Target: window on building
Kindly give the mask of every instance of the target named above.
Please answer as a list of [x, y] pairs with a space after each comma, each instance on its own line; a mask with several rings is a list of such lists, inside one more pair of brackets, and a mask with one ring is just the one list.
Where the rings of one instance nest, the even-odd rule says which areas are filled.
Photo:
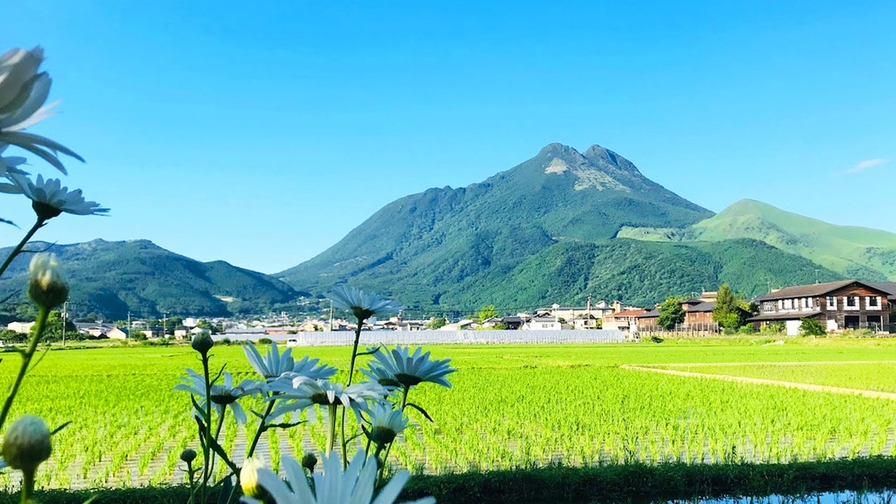
[[834, 296], [828, 296], [827, 295], [826, 300], [827, 309], [832, 310], [836, 309], [836, 297]]
[[873, 296], [868, 298], [868, 306], [876, 308], [879, 307], [879, 298], [875, 296]]
[[762, 304], [762, 312], [768, 313], [769, 312], [774, 312], [776, 309], [776, 303], [773, 301], [764, 301]]
[[858, 305], [858, 298], [855, 296], [847, 296], [845, 306], [851, 308], [857, 307]]

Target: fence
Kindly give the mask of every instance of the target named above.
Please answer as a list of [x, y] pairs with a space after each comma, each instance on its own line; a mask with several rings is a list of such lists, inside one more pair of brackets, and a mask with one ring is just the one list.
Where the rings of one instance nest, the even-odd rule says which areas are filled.
[[664, 329], [659, 326], [648, 326], [640, 327], [637, 332], [638, 337], [642, 338], [649, 338], [653, 336], [664, 337], [690, 337], [713, 336], [720, 334], [720, 326], [716, 323], [709, 323], [705, 324], [677, 324], [674, 329]]
[[[447, 344], [566, 344], [589, 343], [622, 343], [627, 340], [621, 331], [611, 330], [488, 330], [484, 331], [366, 331], [361, 334], [366, 347], [373, 344], [396, 345]], [[212, 337], [216, 342], [226, 338], [232, 341], [256, 341], [265, 338], [292, 346], [335, 346], [352, 345], [354, 341], [354, 333], [350, 331], [336, 331], [334, 332], [304, 332], [293, 334], [233, 333], [218, 334]]]

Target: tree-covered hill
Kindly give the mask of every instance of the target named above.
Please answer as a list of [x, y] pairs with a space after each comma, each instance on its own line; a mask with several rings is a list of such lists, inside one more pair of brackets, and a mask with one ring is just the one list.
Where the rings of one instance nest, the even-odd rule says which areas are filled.
[[567, 239], [591, 241], [611, 239], [623, 226], [668, 226], [685, 227], [711, 216], [711, 212], [682, 198], [644, 177], [632, 163], [615, 153], [595, 145], [583, 153], [559, 144], [549, 144], [530, 160], [479, 183], [463, 188], [432, 189], [402, 198], [387, 205], [351, 232], [338, 243], [313, 259], [276, 275], [297, 288], [321, 291], [336, 283], [348, 281], [365, 283], [401, 275], [421, 282], [423, 291], [434, 292], [434, 284], [461, 283], [478, 275], [492, 276], [506, 272], [557, 241]]
[[748, 238], [762, 241], [782, 250], [808, 259], [847, 277], [868, 281], [896, 280], [896, 234], [884, 231], [854, 226], [839, 226], [785, 211], [761, 202], [745, 199], [730, 206], [718, 214], [684, 229], [624, 228], [618, 236], [651, 241], [664, 241], [695, 240], [711, 242], [739, 238]]
[[[233, 266], [223, 261], [204, 263], [170, 252], [146, 240], [112, 242], [96, 240], [90, 242], [68, 245], [53, 245], [42, 242], [31, 242], [26, 250], [48, 250], [59, 257], [71, 286], [69, 308], [76, 315], [94, 312], [115, 319], [126, 318], [129, 311], [136, 316], [158, 316], [164, 313], [184, 315], [225, 316], [235, 313], [257, 313], [266, 311], [280, 303], [288, 303], [301, 295], [288, 285], [267, 275]], [[16, 259], [0, 282], [0, 297], [13, 296], [6, 305], [23, 302], [30, 254], [23, 254]], [[0, 249], [0, 257], [6, 257], [12, 248]]]
[[[723, 281], [749, 296], [765, 293], [768, 288], [816, 281], [843, 278], [840, 274], [756, 240], [686, 241], [684, 233], [713, 214], [645, 178], [631, 162], [613, 152], [594, 145], [583, 154], [561, 144], [550, 144], [528, 161], [479, 183], [458, 189], [432, 189], [391, 202], [321, 255], [277, 275], [297, 288], [323, 293], [333, 285], [345, 282], [389, 295], [422, 313], [468, 313], [490, 303], [509, 311], [520, 311], [554, 303], [582, 303], [589, 297], [650, 306], [670, 295], [714, 289]], [[662, 229], [676, 237], [657, 243], [617, 238], [628, 229]]]

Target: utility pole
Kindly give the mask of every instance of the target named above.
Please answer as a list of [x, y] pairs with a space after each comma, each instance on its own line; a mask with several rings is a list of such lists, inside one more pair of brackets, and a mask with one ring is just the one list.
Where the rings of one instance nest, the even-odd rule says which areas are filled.
[[167, 313], [166, 311], [163, 315], [163, 327], [162, 338], [165, 338], [166, 336], [166, 329], [167, 317]]
[[68, 302], [67, 301], [63, 303], [62, 320], [62, 346], [65, 346], [66, 329], [67, 313], [67, 306]]
[[332, 300], [328, 300], [330, 301], [329, 318], [329, 330], [333, 332], [333, 307]]
[[128, 333], [127, 338], [130, 339], [131, 330], [132, 330], [131, 312], [129, 310], [128, 312]]

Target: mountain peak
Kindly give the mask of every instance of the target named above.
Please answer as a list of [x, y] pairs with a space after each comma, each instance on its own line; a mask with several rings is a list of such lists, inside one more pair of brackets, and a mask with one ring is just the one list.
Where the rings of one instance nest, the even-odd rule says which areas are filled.
[[597, 144], [594, 144], [585, 151], [584, 157], [592, 163], [603, 170], [614, 169], [619, 170], [635, 177], [642, 179], [644, 178], [635, 165], [625, 158], [611, 150], [604, 148]]
[[583, 159], [583, 155], [574, 148], [560, 143], [555, 142], [547, 145], [539, 151], [539, 156], [545, 156], [563, 159], [566, 160], [573, 160], [578, 161]]

